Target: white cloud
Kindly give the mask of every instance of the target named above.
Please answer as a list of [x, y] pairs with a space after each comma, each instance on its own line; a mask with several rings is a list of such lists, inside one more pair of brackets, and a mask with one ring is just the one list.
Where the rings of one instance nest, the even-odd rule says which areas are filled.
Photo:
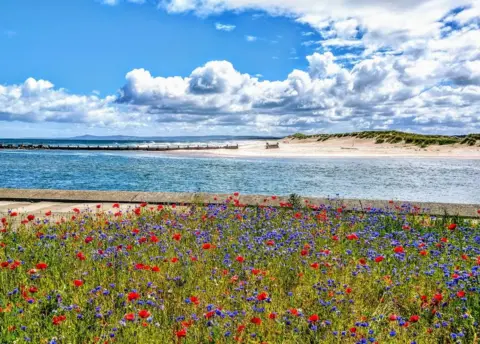
[[[480, 28], [475, 6], [447, 14], [453, 3], [447, 0], [415, 1], [411, 0], [390, 4], [374, 0], [363, 1], [364, 8], [354, 4], [347, 17], [339, 11], [340, 5], [335, 3], [328, 9], [320, 3], [304, 0], [288, 3], [272, 0], [265, 4], [259, 0], [203, 1], [176, 0], [167, 3], [180, 12], [192, 10], [202, 13], [250, 7], [262, 8], [274, 13], [296, 13], [299, 19], [317, 28], [325, 39], [316, 43], [324, 51], [310, 54], [306, 58], [308, 64], [305, 70], [294, 69], [284, 80], [264, 80], [259, 74], [251, 75], [238, 71], [229, 61], [211, 61], [195, 69], [187, 76], [162, 77], [153, 75], [145, 69], [135, 69], [127, 73], [125, 82], [116, 95], [101, 97], [95, 93], [88, 95], [76, 95], [55, 87], [50, 81], [29, 78], [23, 84], [0, 86], [0, 120], [29, 122], [42, 121], [79, 123], [102, 127], [161, 126], [167, 129], [199, 130], [224, 132], [227, 128], [245, 133], [254, 131], [278, 133], [297, 131], [315, 132], [320, 129], [351, 130], [390, 128], [421, 131], [480, 132]], [[383, 18], [374, 18], [373, 22], [364, 22], [375, 9], [379, 10], [379, 16], [394, 6], [395, 11]], [[431, 9], [434, 13], [426, 13], [424, 19], [419, 13]], [[402, 23], [408, 18], [419, 25]], [[317, 14], [319, 8], [323, 8], [328, 15]], [[257, 40], [256, 36], [244, 36], [249, 41]], [[438, 22], [432, 18], [444, 18]], [[454, 28], [449, 23], [457, 23]]]
[[215, 22], [215, 27], [217, 30], [229, 32], [233, 31], [236, 27], [235, 25], [226, 24], [216, 23]]
[[406, 0], [400, 1], [366, 0], [361, 1], [353, 0], [333, 1], [323, 0], [298, 0], [294, 1], [274, 0], [166, 0], [161, 2], [167, 11], [175, 13], [192, 11], [202, 16], [230, 11], [262, 10], [274, 15], [286, 15], [296, 18], [299, 22], [307, 24], [316, 29], [321, 33], [329, 29], [337, 38], [346, 39], [354, 38], [359, 29], [365, 34], [365, 44], [375, 48], [386, 46], [396, 45], [410, 38], [428, 37], [427, 38], [437, 37], [442, 25], [439, 21], [452, 9], [462, 7], [467, 9], [455, 15], [455, 20], [462, 24], [472, 21], [479, 16], [479, 5], [478, 0]]
[[248, 42], [253, 42], [257, 40], [258, 38], [256, 36], [246, 35], [245, 38]]

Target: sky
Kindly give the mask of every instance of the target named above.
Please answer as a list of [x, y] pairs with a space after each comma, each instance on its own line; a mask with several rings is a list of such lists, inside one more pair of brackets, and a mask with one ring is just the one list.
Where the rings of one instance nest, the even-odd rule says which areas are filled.
[[0, 137], [67, 137], [84, 134], [154, 136], [189, 135], [288, 135], [296, 132], [321, 133], [391, 129], [423, 133], [456, 134], [480, 132], [480, 0], [409, 0], [395, 1], [371, 0], [200, 0], [0, 0]]

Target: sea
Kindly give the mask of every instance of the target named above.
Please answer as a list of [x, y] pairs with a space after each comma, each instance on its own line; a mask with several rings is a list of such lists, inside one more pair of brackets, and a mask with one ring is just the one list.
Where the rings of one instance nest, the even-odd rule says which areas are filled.
[[[47, 189], [188, 192], [228, 193], [239, 192], [245, 194], [284, 195], [295, 193], [300, 195], [339, 198], [372, 199], [460, 203], [480, 203], [480, 159], [472, 160], [465, 159], [380, 157], [376, 158], [353, 157], [345, 158], [261, 158], [196, 156], [171, 153], [136, 151], [73, 151], [51, 150], [0, 150], [0, 188], [24, 188]], [[90, 139], [81, 138], [64, 140], [40, 139], [0, 139], [0, 143], [67, 145], [114, 145], [151, 146], [208, 144], [212, 145], [237, 144], [241, 145], [266, 138], [260, 137], [218, 137], [175, 137], [131, 139]]]

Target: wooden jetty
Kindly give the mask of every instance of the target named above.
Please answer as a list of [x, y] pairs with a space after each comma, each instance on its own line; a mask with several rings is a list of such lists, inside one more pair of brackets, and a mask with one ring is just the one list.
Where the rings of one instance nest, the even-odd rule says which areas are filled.
[[267, 141], [266, 145], [266, 149], [270, 149], [279, 148], [279, 143], [273, 144], [269, 144]]
[[238, 144], [234, 145], [193, 145], [161, 146], [104, 146], [96, 145], [98, 146], [78, 145], [48, 145], [40, 144], [36, 145], [30, 144], [6, 144], [0, 143], [0, 149], [19, 150], [76, 150], [99, 151], [165, 151], [188, 150], [201, 150], [224, 149], [239, 149]]

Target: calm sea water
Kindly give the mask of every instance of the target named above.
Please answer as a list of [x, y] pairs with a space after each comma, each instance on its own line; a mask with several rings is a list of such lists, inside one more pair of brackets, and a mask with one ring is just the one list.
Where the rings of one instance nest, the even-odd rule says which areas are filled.
[[[389, 199], [462, 203], [480, 203], [480, 160], [429, 159], [419, 158], [339, 158], [295, 159], [251, 158], [223, 158], [174, 156], [160, 153], [142, 152], [36, 151], [0, 150], [0, 187], [21, 188], [112, 190], [231, 193], [237, 191], [247, 194], [287, 195], [293, 193], [309, 196], [321, 196], [375, 199]], [[86, 144], [81, 142], [67, 141], [71, 144]], [[121, 142], [121, 144], [134, 144], [138, 142]], [[49, 142], [43, 142], [57, 145], [59, 141]], [[103, 141], [98, 144], [115, 144]], [[210, 139], [202, 142], [215, 142]]]

